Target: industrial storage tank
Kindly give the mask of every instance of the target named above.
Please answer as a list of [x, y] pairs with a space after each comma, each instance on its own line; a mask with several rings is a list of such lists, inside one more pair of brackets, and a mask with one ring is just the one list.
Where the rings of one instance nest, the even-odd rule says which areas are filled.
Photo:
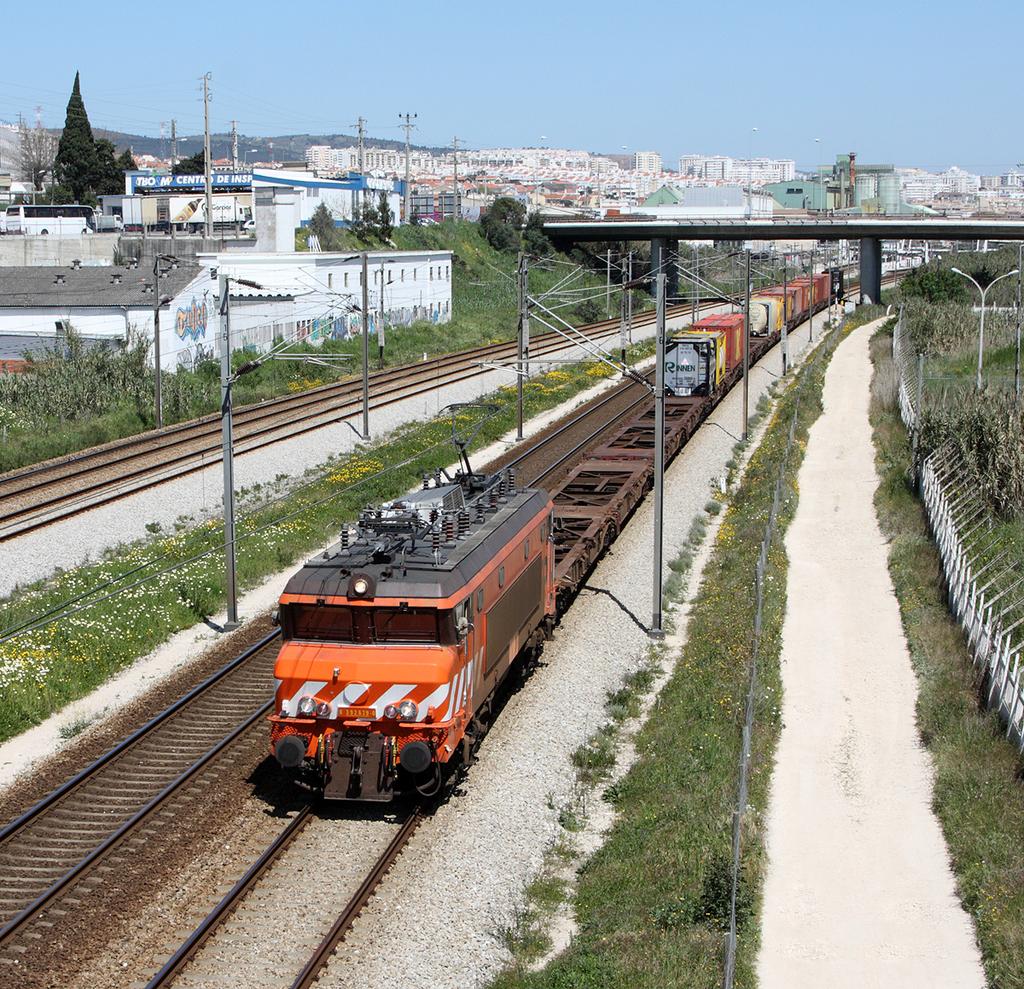
[[895, 174], [883, 174], [878, 177], [878, 195], [880, 212], [887, 214], [896, 214], [900, 212], [901, 193], [899, 177]]
[[860, 206], [864, 200], [870, 200], [876, 198], [877, 192], [877, 183], [875, 174], [856, 174], [855, 183], [855, 191], [854, 206]]

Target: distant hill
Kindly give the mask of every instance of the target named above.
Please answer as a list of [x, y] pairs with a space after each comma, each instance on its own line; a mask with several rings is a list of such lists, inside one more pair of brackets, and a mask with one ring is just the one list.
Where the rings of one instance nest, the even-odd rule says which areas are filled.
[[[355, 146], [358, 137], [348, 134], [301, 134], [255, 137], [238, 134], [239, 157], [250, 151], [250, 158], [261, 161], [273, 159], [277, 161], [303, 159], [307, 148], [314, 145]], [[130, 148], [136, 153], [167, 157], [170, 153], [170, 139], [94, 128], [94, 135], [111, 140], [119, 149]], [[179, 135], [177, 139], [177, 152], [179, 157], [185, 157], [201, 151], [203, 146], [203, 134], [195, 135]], [[211, 133], [211, 152], [214, 159], [229, 157], [231, 153], [231, 133]], [[401, 149], [405, 144], [397, 140], [367, 138], [367, 146]], [[449, 149], [417, 145], [411, 145], [416, 149], [442, 153]], [[252, 155], [250, 149], [256, 149], [256, 154]]]

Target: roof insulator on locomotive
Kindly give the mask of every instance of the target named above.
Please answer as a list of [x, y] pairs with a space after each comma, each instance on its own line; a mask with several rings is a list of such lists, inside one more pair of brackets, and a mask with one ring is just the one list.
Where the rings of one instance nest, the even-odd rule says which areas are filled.
[[444, 534], [446, 543], [452, 543], [455, 539], [455, 533], [456, 521], [453, 515], [449, 513], [444, 516]]
[[515, 468], [511, 467], [507, 470], [508, 485], [509, 497], [515, 497], [517, 493], [516, 486], [516, 475]]
[[428, 473], [424, 472], [422, 475], [422, 490], [428, 490], [430, 485], [430, 477]]
[[436, 468], [434, 472], [434, 487], [441, 487], [441, 468]]
[[436, 522], [435, 522], [431, 530], [431, 547], [436, 557], [440, 548], [440, 529]]
[[348, 525], [342, 526], [340, 541], [342, 549], [347, 549], [349, 545], [350, 535], [350, 530]]
[[488, 512], [493, 512], [497, 511], [498, 505], [498, 496], [496, 486], [491, 486], [487, 492], [487, 503], [486, 507]]
[[485, 519], [485, 508], [482, 496], [476, 500], [476, 518], [475, 520], [477, 524], [482, 524]]
[[457, 520], [458, 530], [458, 538], [462, 539], [468, 534], [470, 523], [469, 513], [464, 509], [459, 509]]

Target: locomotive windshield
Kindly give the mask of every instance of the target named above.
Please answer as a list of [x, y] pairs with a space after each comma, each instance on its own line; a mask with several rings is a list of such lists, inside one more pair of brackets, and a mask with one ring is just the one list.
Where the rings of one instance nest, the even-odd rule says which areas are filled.
[[299, 604], [293, 604], [281, 609], [286, 637], [294, 639], [361, 644], [391, 643], [452, 644], [455, 640], [451, 612], [425, 608], [386, 608]]

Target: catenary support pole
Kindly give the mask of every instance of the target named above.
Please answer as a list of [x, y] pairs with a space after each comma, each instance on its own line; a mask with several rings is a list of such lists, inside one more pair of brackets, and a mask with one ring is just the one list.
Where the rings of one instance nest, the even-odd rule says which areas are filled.
[[611, 319], [611, 258], [612, 252], [610, 247], [606, 252], [606, 316]]
[[363, 427], [362, 435], [364, 440], [370, 440], [369, 423], [369, 297], [368, 274], [368, 254], [364, 251], [361, 255], [362, 311], [363, 362], [362, 373]]
[[694, 245], [694, 296], [691, 323], [699, 322], [700, 316], [700, 245], [698, 243]]
[[230, 323], [230, 287], [228, 276], [219, 273], [218, 284], [220, 300], [221, 342], [221, 398], [224, 526], [225, 554], [225, 577], [227, 604], [227, 620], [224, 626], [224, 632], [238, 627], [236, 575], [235, 512], [233, 466], [233, 440]]
[[621, 267], [620, 323], [620, 361], [624, 366], [626, 362], [627, 338], [627, 297], [628, 291], [626, 287], [627, 283], [627, 267], [624, 262]]
[[788, 369], [788, 324], [789, 318], [788, 295], [788, 256], [784, 253], [782, 257], [783, 263], [783, 295], [782, 299], [783, 313], [781, 342], [782, 374], [785, 375]]
[[380, 290], [378, 314], [377, 339], [378, 345], [378, 365], [381, 370], [384, 366], [385, 326], [385, 265], [382, 259], [380, 271]]
[[809, 329], [809, 342], [813, 342], [813, 329], [814, 307], [815, 300], [814, 294], [815, 253], [813, 247], [810, 249], [809, 268], [809, 301], [808, 305], [809, 309], [808, 325]]
[[[632, 290], [627, 290], [627, 334], [629, 343], [632, 344], [633, 310], [633, 301]], [[633, 279], [633, 252], [630, 250], [628, 258], [628, 282], [631, 283]]]
[[162, 393], [160, 321], [161, 290], [160, 279], [161, 275], [160, 264], [161, 259], [158, 254], [154, 260], [154, 303], [153, 314], [154, 336], [154, 361], [155, 365], [154, 386], [155, 416], [155, 425], [158, 430], [163, 427], [162, 404]]
[[750, 272], [751, 252], [749, 246], [745, 251], [745, 286], [743, 352], [743, 420], [741, 437], [745, 441], [748, 437], [749, 407], [749, 367], [750, 313]]
[[524, 376], [525, 372], [524, 357], [524, 333], [527, 319], [528, 303], [527, 268], [526, 256], [524, 252], [519, 252], [517, 264], [518, 313], [517, 332], [517, 364], [516, 368], [517, 390], [517, 427], [516, 440], [520, 442], [523, 438], [524, 414], [523, 406], [524, 398]]
[[663, 543], [664, 479], [665, 364], [666, 351], [665, 328], [666, 277], [663, 272], [656, 275], [656, 364], [655, 389], [654, 484], [654, 519], [653, 572], [653, 596], [652, 621], [649, 636], [654, 639], [664, 639], [664, 633], [662, 625], [662, 565]]

